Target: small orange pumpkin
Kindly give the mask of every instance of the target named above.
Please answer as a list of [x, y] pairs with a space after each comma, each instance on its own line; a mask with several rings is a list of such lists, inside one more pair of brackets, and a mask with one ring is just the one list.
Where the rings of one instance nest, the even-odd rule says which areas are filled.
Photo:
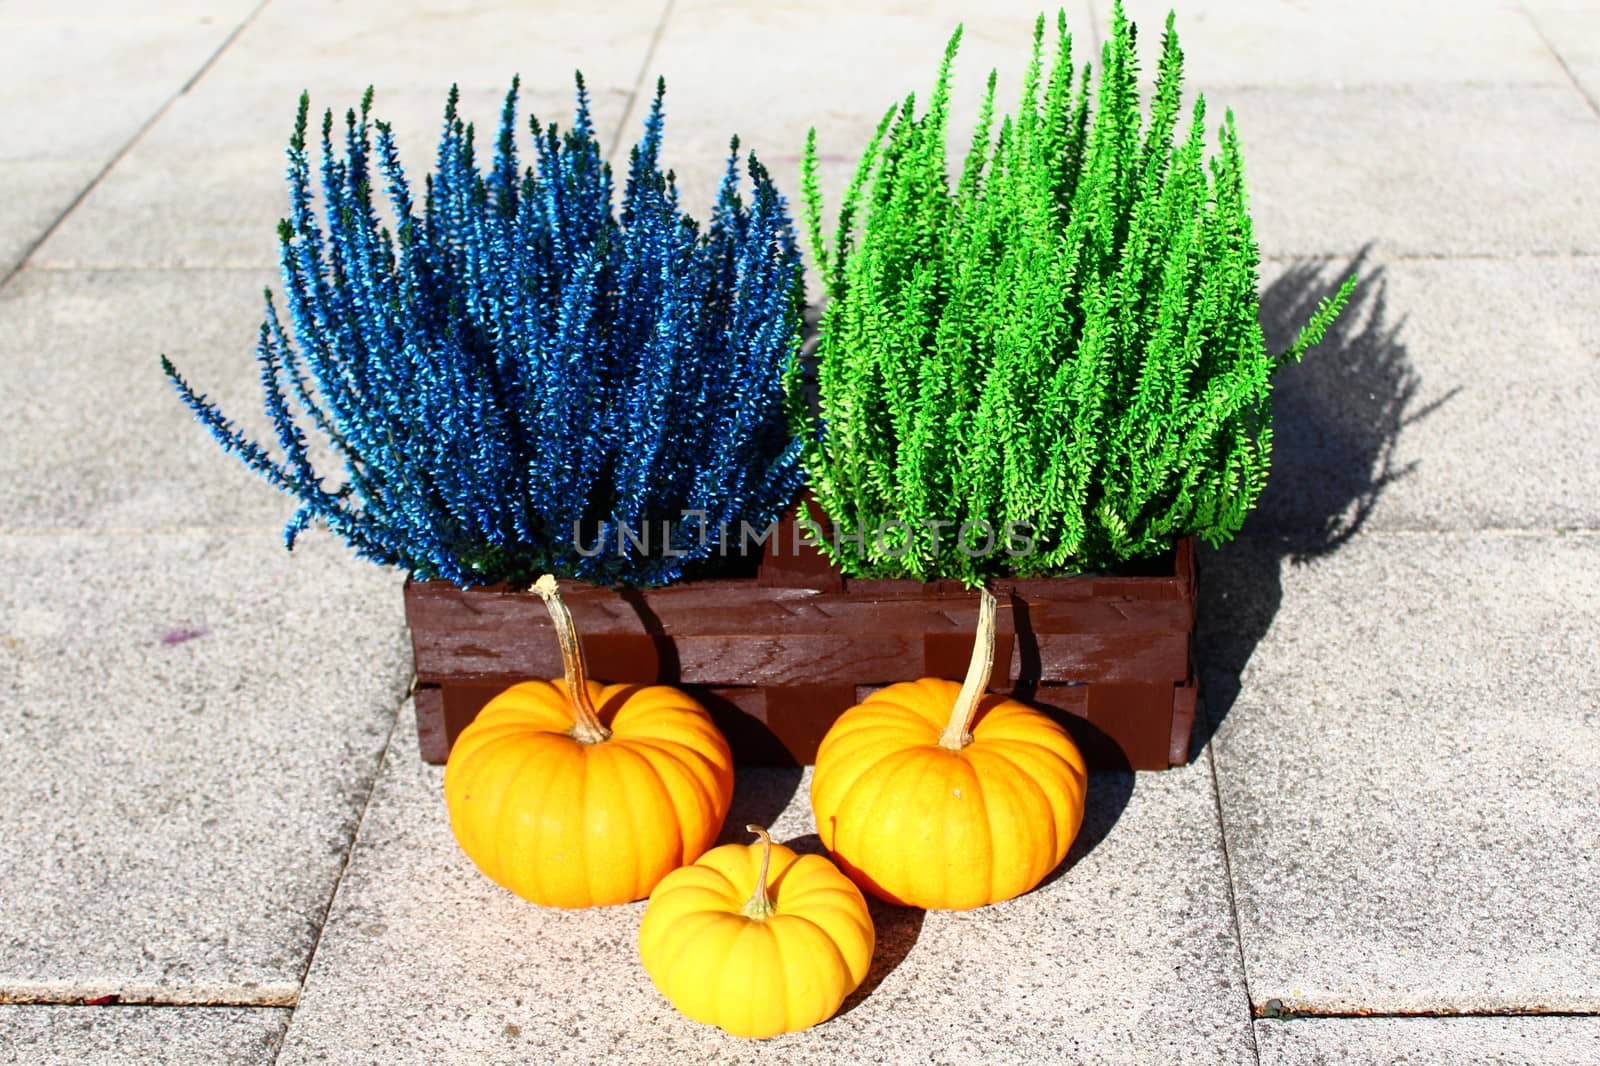
[[1062, 727], [1044, 714], [1016, 700], [985, 693], [993, 661], [995, 598], [983, 589], [974, 656], [963, 684], [927, 677], [877, 690], [838, 719], [818, 748], [810, 796], [821, 841], [859, 885], [888, 902], [930, 909], [968, 909], [1010, 898], [1032, 889], [1064, 859], [1082, 823], [1087, 783], [1085, 761]]
[[670, 873], [652, 892], [639, 932], [640, 961], [656, 986], [684, 1015], [743, 1037], [764, 1038], [813, 1026], [830, 1018], [867, 975], [875, 944], [875, 933], [862, 892], [825, 857], [799, 854], [772, 841], [764, 827], [747, 825], [760, 841], [753, 845], [728, 844], [708, 852], [694, 864]]
[[546, 574], [533, 586], [550, 611], [563, 659], [565, 679], [523, 681], [493, 698], [458, 738], [447, 761], [444, 788], [452, 829], [462, 849], [486, 876], [522, 897], [546, 906], [575, 907], [621, 903], [644, 898], [667, 873], [699, 857], [715, 841], [732, 799], [733, 771], [730, 749], [705, 709], [687, 694], [667, 686], [602, 685], [587, 679], [581, 645], [554, 578]]

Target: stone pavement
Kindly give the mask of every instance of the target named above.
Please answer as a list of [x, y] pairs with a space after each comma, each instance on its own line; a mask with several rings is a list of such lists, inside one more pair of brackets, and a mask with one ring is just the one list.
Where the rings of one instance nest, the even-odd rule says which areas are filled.
[[[632, 142], [656, 72], [669, 78], [667, 149], [692, 203], [705, 201], [732, 131], [762, 153], [791, 193], [806, 126], [818, 125], [828, 188], [837, 189], [885, 105], [929, 83], [945, 35], [965, 16], [958, 127], [990, 65], [1016, 86], [1035, 6], [1015, 3], [657, 0], [502, 2], [0, 0], [0, 671], [0, 1063], [865, 1062], [1594, 1063], [1600, 1055], [1600, 461], [1600, 4], [1590, 0], [1189, 0], [1178, 15], [1195, 87], [1239, 116], [1265, 257], [1263, 318], [1277, 343], [1344, 272], [1362, 277], [1357, 304], [1312, 358], [1280, 379], [1274, 480], [1245, 537], [1202, 558], [1205, 725], [1191, 765], [1165, 774], [1097, 774], [1085, 833], [1064, 870], [1033, 895], [972, 914], [877, 910], [881, 947], [867, 986], [832, 1023], [764, 1045], [741, 1043], [683, 1020], [652, 990], [633, 953], [640, 905], [568, 914], [525, 905], [482, 879], [450, 841], [437, 770], [416, 759], [399, 576], [356, 561], [324, 535], [286, 556], [276, 533], [290, 508], [215, 448], [172, 398], [155, 364], [162, 351], [251, 427], [253, 338], [261, 286], [272, 283], [283, 156], [298, 91], [342, 109], [371, 81], [413, 160], [425, 155], [450, 81], [485, 124], [514, 71], [540, 115], [565, 118], [574, 66], [587, 74], [603, 135]], [[769, 820], [781, 840], [809, 836], [803, 774], [743, 773], [731, 824]], [[1105, 10], [1078, 0], [1067, 11], [1082, 40], [1099, 41]], [[1165, 6], [1129, 3], [1150, 47]]]

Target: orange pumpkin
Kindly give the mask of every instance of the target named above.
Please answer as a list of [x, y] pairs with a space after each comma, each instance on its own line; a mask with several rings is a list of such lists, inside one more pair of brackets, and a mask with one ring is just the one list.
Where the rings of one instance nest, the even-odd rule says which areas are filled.
[[1082, 823], [1088, 778], [1083, 758], [1060, 724], [1019, 701], [985, 693], [993, 660], [995, 599], [986, 589], [982, 591], [976, 646], [964, 684], [926, 678], [880, 688], [840, 717], [819, 745], [810, 797], [820, 838], [848, 874], [867, 890], [889, 902], [931, 909], [967, 909], [1013, 897], [1033, 888], [1064, 859]]
[[818, 855], [800, 855], [771, 839], [764, 827], [747, 825], [760, 838], [757, 845], [728, 844], [708, 852], [694, 864], [673, 872], [653, 890], [639, 932], [640, 961], [656, 986], [683, 1014], [740, 1036], [762, 1038], [803, 1029], [829, 1019], [868, 974], [876, 937], [866, 904], [858, 888], [829, 861]]
[[581, 645], [554, 578], [546, 574], [534, 587], [549, 608], [563, 657], [564, 679], [520, 682], [491, 700], [457, 739], [447, 762], [444, 785], [452, 830], [463, 850], [490, 879], [531, 901], [548, 906], [575, 907], [621, 903], [644, 898], [667, 873], [698, 858], [715, 841], [732, 799], [733, 773], [730, 749], [705, 709], [685, 693], [667, 686], [602, 685], [587, 679]]

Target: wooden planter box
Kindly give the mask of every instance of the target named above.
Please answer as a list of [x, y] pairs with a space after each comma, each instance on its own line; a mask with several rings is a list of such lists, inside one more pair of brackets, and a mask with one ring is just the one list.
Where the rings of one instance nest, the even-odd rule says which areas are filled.
[[[804, 764], [813, 760], [818, 744], [837, 716], [878, 686], [928, 675], [960, 681], [970, 659], [978, 598], [958, 583], [845, 579], [786, 522], [766, 545], [756, 577], [690, 581], [655, 590], [614, 590], [563, 581], [563, 595], [580, 632], [591, 676], [602, 681], [683, 685], [709, 708], [741, 763]], [[1093, 766], [1162, 770], [1186, 762], [1197, 696], [1190, 654], [1197, 593], [1193, 542], [1186, 539], [1150, 575], [1002, 580], [990, 584], [999, 602], [993, 691], [1007, 692], [1056, 716], [1071, 732]], [[455, 738], [490, 698], [519, 679], [560, 676], [561, 662], [546, 610], [537, 595], [502, 585], [463, 590], [446, 581], [407, 582], [404, 595], [416, 660], [415, 700], [423, 759], [443, 763]]]

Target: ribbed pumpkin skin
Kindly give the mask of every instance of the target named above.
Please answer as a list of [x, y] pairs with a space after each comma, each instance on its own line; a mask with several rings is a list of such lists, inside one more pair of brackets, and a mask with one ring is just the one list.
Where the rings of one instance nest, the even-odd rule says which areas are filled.
[[622, 903], [645, 897], [667, 873], [700, 856], [715, 841], [732, 799], [733, 773], [730, 749], [703, 707], [686, 694], [668, 686], [588, 685], [590, 697], [613, 736], [602, 742], [583, 745], [567, 734], [575, 725], [563, 680], [521, 682], [492, 699], [457, 739], [448, 760], [444, 784], [452, 829], [462, 849], [489, 878], [520, 896], [545, 906], [576, 907]]
[[768, 885], [775, 912], [759, 921], [742, 913], [759, 875], [761, 846], [729, 844], [706, 853], [696, 863], [670, 873], [652, 892], [639, 933], [641, 962], [657, 988], [686, 1016], [742, 1037], [764, 1038], [810, 1027], [830, 1018], [867, 975], [875, 943], [875, 932], [861, 891], [827, 859], [816, 855], [799, 856], [786, 846], [773, 844]]
[[968, 909], [1018, 896], [1034, 887], [1064, 859], [1083, 819], [1088, 774], [1082, 757], [1064, 730], [1047, 716], [1019, 702], [991, 694], [981, 698], [970, 744], [954, 752], [937, 743], [961, 688], [956, 682], [924, 678], [879, 689], [839, 718], [820, 745], [811, 787], [811, 800], [821, 840], [851, 877], [865, 889], [890, 902], [928, 909]]

